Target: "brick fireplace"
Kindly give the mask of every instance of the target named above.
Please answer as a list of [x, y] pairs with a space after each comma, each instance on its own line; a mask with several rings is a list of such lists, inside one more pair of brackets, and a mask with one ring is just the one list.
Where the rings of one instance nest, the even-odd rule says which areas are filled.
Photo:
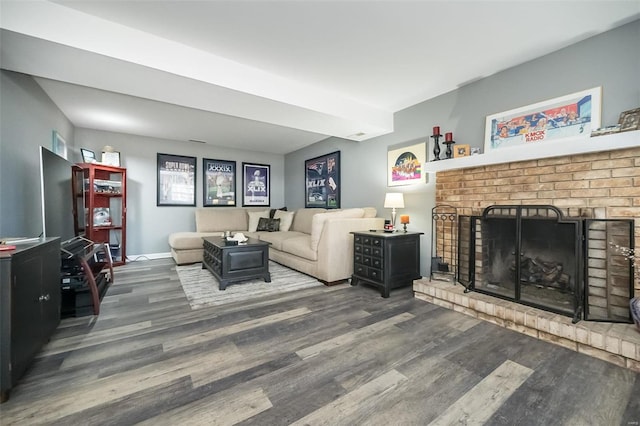
[[[517, 206], [550, 205], [558, 209], [566, 217], [590, 219], [630, 219], [635, 221], [629, 237], [635, 241], [636, 248], [640, 248], [640, 146], [634, 147], [522, 161], [438, 170], [436, 174], [436, 205], [446, 205], [455, 207], [459, 216], [481, 216], [487, 206]], [[463, 293], [463, 286], [424, 278], [414, 282], [414, 290], [417, 297], [546, 340], [640, 371], [640, 336], [634, 325], [581, 321], [574, 325], [569, 318], [527, 306], [523, 306], [474, 292]], [[453, 269], [457, 268], [457, 262], [469, 261], [461, 257], [449, 260]], [[636, 296], [640, 296], [640, 279], [633, 283]], [[604, 239], [598, 243], [604, 247], [593, 246], [593, 250], [603, 249], [607, 243]], [[603, 277], [593, 276], [594, 282]], [[601, 274], [596, 267], [594, 274]]]

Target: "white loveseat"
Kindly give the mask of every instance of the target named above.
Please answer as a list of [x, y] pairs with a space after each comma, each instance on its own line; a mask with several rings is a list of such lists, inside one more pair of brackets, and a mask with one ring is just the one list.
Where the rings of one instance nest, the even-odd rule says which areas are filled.
[[219, 236], [223, 231], [243, 232], [246, 236], [256, 238], [271, 243], [269, 250], [269, 259], [286, 266], [317, 278], [326, 283], [331, 283], [344, 280], [353, 274], [353, 236], [350, 232], [383, 228], [384, 219], [376, 217], [376, 209], [371, 207], [336, 210], [330, 210], [315, 208], [305, 208], [292, 212], [275, 211], [275, 218], [280, 220], [280, 230], [273, 232], [255, 230], [260, 217], [269, 217], [269, 209], [253, 208], [199, 208], [195, 210], [196, 232], [176, 232], [169, 236], [171, 254], [177, 264], [202, 262], [203, 250], [202, 236]]

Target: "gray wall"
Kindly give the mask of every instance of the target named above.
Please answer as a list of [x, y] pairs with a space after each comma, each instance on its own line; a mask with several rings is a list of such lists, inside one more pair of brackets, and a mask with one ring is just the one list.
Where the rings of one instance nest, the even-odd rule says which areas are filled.
[[40, 180], [40, 145], [52, 149], [52, 136], [55, 129], [66, 140], [69, 154], [68, 159], [73, 162], [79, 161], [73, 150], [74, 130], [72, 125], [52, 101], [30, 76], [2, 70], [0, 76], [0, 237], [34, 237], [40, 235], [42, 231]]
[[[405, 191], [406, 208], [400, 212], [411, 216], [411, 229], [424, 231], [422, 273], [426, 276], [430, 255], [430, 211], [434, 204], [435, 185], [433, 181], [423, 185], [390, 188], [386, 187], [386, 157], [388, 149], [428, 140], [433, 125], [439, 125], [443, 131], [452, 131], [457, 142], [482, 147], [486, 115], [597, 86], [603, 86], [603, 125], [615, 124], [620, 112], [640, 105], [640, 52], [637, 47], [640, 40], [640, 20], [522, 65], [465, 86], [457, 90], [399, 112], [395, 116], [395, 133], [360, 143], [332, 138], [285, 156], [217, 148], [211, 146], [82, 129], [74, 130], [68, 120], [30, 77], [6, 71], [0, 72], [0, 236], [35, 236], [41, 233], [39, 182], [39, 145], [51, 146], [52, 131], [57, 130], [67, 139], [71, 161], [79, 161], [79, 147], [86, 147], [99, 153], [104, 145], [110, 145], [121, 151], [123, 166], [127, 167], [129, 179], [127, 251], [130, 255], [168, 252], [167, 237], [170, 232], [195, 229], [192, 209], [185, 207], [156, 207], [156, 152], [197, 156], [200, 175], [202, 157], [232, 160], [257, 162], [272, 164], [271, 206], [278, 207], [285, 205], [292, 209], [304, 206], [304, 160], [337, 150], [342, 152], [342, 207], [369, 206], [378, 207], [380, 216], [390, 217], [390, 212], [382, 208], [385, 191]], [[202, 203], [202, 182], [199, 176], [197, 192], [198, 206]], [[429, 139], [428, 152], [433, 149]]]
[[488, 115], [602, 85], [603, 100], [602, 119], [603, 126], [617, 123], [620, 112], [640, 106], [640, 21], [635, 21], [616, 29], [594, 37], [561, 50], [462, 87], [446, 94], [395, 113], [394, 133], [362, 142], [331, 138], [287, 155], [285, 159], [286, 172], [285, 201], [290, 208], [298, 208], [304, 205], [304, 160], [338, 150], [342, 153], [342, 207], [369, 206], [377, 207], [379, 216], [390, 217], [390, 210], [382, 208], [385, 192], [405, 192], [405, 208], [400, 212], [411, 216], [411, 229], [425, 232], [422, 242], [422, 275], [428, 275], [431, 234], [430, 213], [435, 204], [435, 177], [431, 176], [428, 184], [388, 188], [386, 184], [386, 161], [388, 149], [429, 140], [428, 155], [432, 158], [433, 143], [429, 137], [433, 126], [439, 125], [442, 133], [453, 132], [455, 142], [483, 148], [485, 119]]
[[85, 148], [94, 151], [99, 158], [103, 147], [108, 144], [121, 153], [121, 166], [127, 168], [127, 256], [132, 259], [143, 254], [147, 255], [169, 252], [168, 237], [170, 233], [184, 231], [195, 231], [195, 224], [193, 207], [156, 207], [157, 169], [157, 153], [165, 153], [197, 157], [196, 202], [198, 206], [202, 206], [203, 190], [202, 181], [202, 159], [206, 158], [236, 161], [238, 206], [241, 206], [242, 183], [241, 176], [242, 162], [254, 162], [271, 165], [271, 207], [280, 207], [284, 206], [284, 156], [280, 155], [213, 147], [209, 145], [189, 142], [168, 140], [78, 128], [76, 132], [76, 149]]

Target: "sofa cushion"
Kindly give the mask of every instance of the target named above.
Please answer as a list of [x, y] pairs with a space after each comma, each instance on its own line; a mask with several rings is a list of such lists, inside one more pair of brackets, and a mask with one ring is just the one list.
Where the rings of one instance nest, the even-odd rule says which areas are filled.
[[279, 210], [276, 210], [274, 217], [276, 219], [280, 219], [280, 231], [289, 231], [291, 227], [294, 217], [295, 212], [291, 212]]
[[327, 211], [327, 209], [319, 208], [303, 208], [296, 211], [291, 228], [291, 230], [308, 234], [311, 234], [311, 229], [312, 219], [315, 214], [322, 213]]
[[318, 258], [317, 250], [311, 248], [310, 240], [311, 236], [307, 234], [301, 234], [297, 237], [291, 237], [286, 239], [282, 241], [282, 249], [281, 251], [292, 254], [296, 256], [304, 258], [315, 262]]
[[278, 211], [286, 211], [288, 210], [286, 206], [283, 207], [278, 209], [270, 209], [270, 218], [275, 218], [275, 213]]
[[269, 218], [271, 210], [267, 209], [262, 211], [248, 211], [247, 213], [249, 218], [248, 227], [248, 232], [256, 232], [260, 218]]
[[310, 244], [311, 249], [315, 251], [317, 249], [325, 222], [327, 220], [334, 218], [362, 218], [364, 214], [364, 210], [361, 208], [352, 208], [343, 210], [320, 213], [313, 216], [312, 221], [312, 226]]
[[275, 232], [258, 232], [259, 239], [266, 242], [271, 243], [271, 247], [283, 251], [283, 242], [288, 239], [298, 238], [298, 237], [306, 235], [300, 232], [290, 231], [279, 231]]
[[221, 232], [211, 232], [207, 233], [195, 232], [177, 232], [169, 235], [169, 244], [172, 249], [179, 250], [190, 249], [203, 248], [203, 237], [216, 236], [221, 236]]
[[247, 214], [245, 209], [241, 208], [222, 208], [210, 207], [208, 208], [199, 208], [195, 210], [196, 228], [197, 232], [210, 232], [231, 230], [235, 229], [247, 231]]
[[375, 218], [377, 213], [377, 209], [373, 207], [365, 207], [363, 208], [364, 212], [363, 218]]

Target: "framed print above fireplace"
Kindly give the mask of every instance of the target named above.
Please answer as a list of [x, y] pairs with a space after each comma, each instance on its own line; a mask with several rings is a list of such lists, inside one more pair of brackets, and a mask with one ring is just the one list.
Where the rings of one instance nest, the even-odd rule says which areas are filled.
[[485, 130], [485, 153], [498, 149], [521, 146], [532, 143], [552, 141], [556, 143], [570, 139], [589, 139], [592, 130], [599, 128], [601, 123], [601, 86], [590, 89], [507, 111], [494, 114], [487, 116]]

